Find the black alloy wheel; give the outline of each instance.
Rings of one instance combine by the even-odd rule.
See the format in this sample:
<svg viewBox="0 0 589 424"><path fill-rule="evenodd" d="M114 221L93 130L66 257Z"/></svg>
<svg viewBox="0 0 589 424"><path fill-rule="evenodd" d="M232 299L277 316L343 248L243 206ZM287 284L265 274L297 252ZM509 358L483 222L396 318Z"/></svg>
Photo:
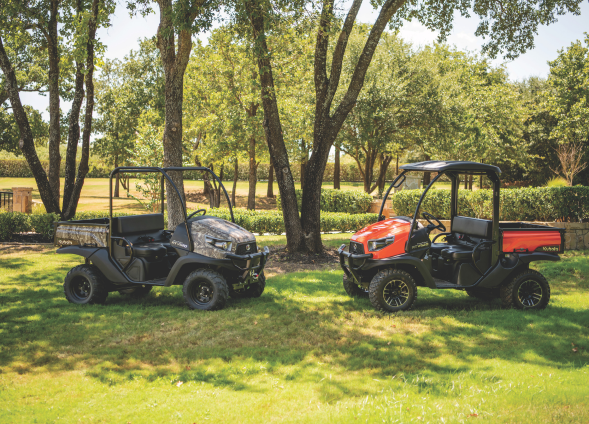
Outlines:
<svg viewBox="0 0 589 424"><path fill-rule="evenodd" d="M90 283L86 278L82 276L78 276L72 280L70 291L71 291L71 296L75 299L80 303L85 303L90 296L92 291Z"/></svg>
<svg viewBox="0 0 589 424"><path fill-rule="evenodd" d="M414 278L408 273L401 270L391 268L379 271L373 278L370 284L369 291L369 297L372 304L376 309L385 312L395 312L409 310L413 305L417 297L417 288Z"/></svg>
<svg viewBox="0 0 589 424"><path fill-rule="evenodd" d="M522 282L518 289L518 299L520 303L526 307L533 307L539 304L542 299L542 295L543 293L541 285L537 281L533 280L527 280Z"/></svg>
<svg viewBox="0 0 589 424"><path fill-rule="evenodd" d="M389 306L394 307L400 307L408 301L409 297L409 287L404 281L400 280L390 280L385 286L383 290L383 296L385 301Z"/></svg>
<svg viewBox="0 0 589 424"><path fill-rule="evenodd" d="M183 285L183 293L185 301L189 308L201 310L216 310L221 309L225 306L229 293L228 287L225 278L218 272L208 269L197 269L189 274L186 278Z"/></svg>

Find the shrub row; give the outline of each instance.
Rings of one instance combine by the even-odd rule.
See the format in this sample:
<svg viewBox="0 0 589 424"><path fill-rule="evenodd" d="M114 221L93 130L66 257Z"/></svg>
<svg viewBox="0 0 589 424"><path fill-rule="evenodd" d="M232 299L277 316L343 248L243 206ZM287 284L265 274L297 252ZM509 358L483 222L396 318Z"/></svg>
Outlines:
<svg viewBox="0 0 589 424"><path fill-rule="evenodd" d="M5 160L0 160L0 178L32 178L33 175L26 161L19 159L7 159ZM107 178L111 170L101 163L89 163L90 172L85 176L89 178ZM60 177L65 177L65 161L61 161ZM49 166L49 161L41 161L42 165L47 173ZM76 171L77 169L78 163L76 163Z"/></svg>
<svg viewBox="0 0 589 424"><path fill-rule="evenodd" d="M325 212L332 212L354 214L361 214L366 213L373 199L372 196L362 191L349 190L321 189L320 211ZM301 211L302 197L302 190L295 190L297 199L299 213ZM280 193L277 196L277 206L280 211L281 205Z"/></svg>
<svg viewBox="0 0 589 424"><path fill-rule="evenodd" d="M55 214L31 214L31 215L18 212L0 212L0 240L9 241L12 239L12 235L16 233L27 232L35 232L47 237L53 237L53 222L59 219L59 216Z"/></svg>
<svg viewBox="0 0 589 424"><path fill-rule="evenodd" d="M46 237L53 237L53 222L58 221L60 216L53 214L33 214L29 215L16 212L0 212L0 241L10 241L14 233L29 232L37 232ZM284 220L280 211L250 211L242 209L234 209L234 215L236 223L251 232L262 234L281 234L285 232ZM321 232L354 232L365 226L377 221L377 214L352 214L321 212ZM72 220L103 218L110 216L107 211L78 212ZM211 209L206 214L230 220L229 209ZM133 215L129 213L113 213L114 217ZM167 215L165 215L165 224L167 227Z"/></svg>
<svg viewBox="0 0 589 424"><path fill-rule="evenodd" d="M589 187L577 186L571 187L502 189L500 195L500 220L507 221L579 221L589 219ZM458 214L465 216L471 216L483 219L492 219L492 190L464 191L460 190L459 196ZM428 192L421 207L421 212L426 211L440 218L449 219L451 194L449 190L433 190ZM423 190L403 190L392 196L392 208L398 216L412 216Z"/></svg>
<svg viewBox="0 0 589 424"><path fill-rule="evenodd" d="M271 234L281 234L285 232L284 220L281 212L277 211L251 211L240 209L236 209L234 213L236 223L251 232L262 234L266 233ZM322 212L320 218L321 232L354 232L372 223L376 222L377 218L377 214L350 214L344 213ZM230 216L229 209L210 209L206 214L230 220Z"/></svg>
<svg viewBox="0 0 589 424"><path fill-rule="evenodd" d="M5 160L0 160L0 178L28 178L33 177L27 163L24 159L7 159ZM340 166L340 177L341 181L362 181L361 175L356 165L352 163L347 163ZM100 162L91 162L89 165L90 170L86 177L90 178L108 178L112 168L108 167ZM245 161L238 165L238 180L243 181L248 180L249 170L249 164ZM257 172L257 179L267 181L269 176L269 164L260 163ZM328 163L325 170L323 182L332 182L334 173L334 163ZM223 182L233 181L234 170L232 166L225 166L223 173ZM202 172L188 171L184 173L185 179L196 180L202 180ZM291 171L296 182L300 180L300 164L292 164ZM394 167L390 166L387 172L387 180L392 180L394 177ZM65 163L62 159L61 177L64 177L65 169ZM49 163L48 161L40 161L47 172ZM215 169L215 173L219 174L219 169ZM375 169L375 174L379 171Z"/></svg>

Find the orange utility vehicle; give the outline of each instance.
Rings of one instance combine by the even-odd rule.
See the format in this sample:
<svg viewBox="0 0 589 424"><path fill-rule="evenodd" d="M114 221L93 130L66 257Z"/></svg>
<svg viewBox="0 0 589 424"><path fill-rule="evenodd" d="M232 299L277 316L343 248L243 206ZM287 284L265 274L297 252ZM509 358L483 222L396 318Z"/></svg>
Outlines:
<svg viewBox="0 0 589 424"><path fill-rule="evenodd" d="M564 249L564 229L520 222L499 223L500 194L500 169L495 166L473 162L453 161L427 161L401 166L402 172L393 182L384 195L378 222L364 228L352 236L347 252L345 243L338 250L341 266L344 271L343 286L350 296L368 297L375 308L388 313L410 309L416 300L418 286L434 289L452 289L465 290L470 296L486 299L501 298L504 304L520 309L541 309L546 307L550 298L550 287L545 278L538 272L529 268L532 261L558 261ZM459 215L458 192L461 174L484 175L493 183L492 220L478 219ZM437 173L420 198L412 218L403 216L385 219L382 212L390 191L404 182L406 173L415 171ZM450 209L451 231L447 232L440 219L427 212L421 214L429 225L425 226L418 222L421 205L429 190L444 175L451 180L451 200ZM430 240L430 233L435 230L442 231ZM435 242L445 236L446 243Z"/></svg>

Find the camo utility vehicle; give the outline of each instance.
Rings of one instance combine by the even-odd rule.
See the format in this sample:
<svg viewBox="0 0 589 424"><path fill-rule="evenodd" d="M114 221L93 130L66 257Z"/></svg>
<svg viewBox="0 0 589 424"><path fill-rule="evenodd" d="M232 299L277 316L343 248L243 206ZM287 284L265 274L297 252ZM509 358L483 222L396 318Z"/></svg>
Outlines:
<svg viewBox="0 0 589 424"><path fill-rule="evenodd" d="M416 300L418 286L434 289L453 289L464 290L471 296L487 299L500 297L504 304L520 309L541 309L546 307L550 298L550 286L541 274L528 266L534 261L557 261L564 248L564 229L519 222L499 223L500 197L500 169L495 166L472 162L448 161L427 161L401 166L402 172L393 182L384 196L377 223L364 228L352 236L348 252L345 244L339 248L340 264L344 271L343 284L348 295L369 297L375 309L392 312L410 309ZM493 185L492 220L478 219L459 215L458 192L461 174L487 176ZM407 173L412 171L437 173L421 196L412 217L403 216L386 219L382 214L385 203L392 188L401 185ZM427 212L421 214L428 224L425 228L418 220L421 205L431 187L444 175L451 181L451 198L450 209L451 231L447 232L440 219ZM435 230L442 231L430 241L430 234ZM440 237L445 237L446 243L435 242Z"/></svg>
<svg viewBox="0 0 589 424"><path fill-rule="evenodd" d="M263 271L269 254L267 246L259 252L254 234L235 224L231 203L223 184L210 169L201 167L118 167L110 173L110 197L109 218L61 222L56 222L54 244L60 247L56 253L81 255L85 258L85 264L73 268L65 277L64 288L65 296L70 302L78 304L104 303L109 292L115 291L133 296L145 295L155 286L183 285L183 295L188 306L192 309L213 310L223 308L228 297L259 297L265 289L265 279ZM119 173L161 173L161 213L119 217L113 217L112 179ZM180 172L188 170L208 172L218 182L224 193L229 206L232 222L206 215L206 210L200 209L187 216L185 202L167 172ZM164 229L164 181L168 182L180 200L184 215L184 221L171 230Z"/></svg>

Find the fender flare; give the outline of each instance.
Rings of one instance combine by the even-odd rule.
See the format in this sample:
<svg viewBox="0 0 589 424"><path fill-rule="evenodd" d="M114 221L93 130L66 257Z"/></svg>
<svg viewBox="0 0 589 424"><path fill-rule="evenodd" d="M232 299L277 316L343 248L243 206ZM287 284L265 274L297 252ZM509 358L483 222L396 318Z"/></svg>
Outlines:
<svg viewBox="0 0 589 424"><path fill-rule="evenodd" d="M69 246L65 246L57 249L56 252L58 254L72 254L82 256L88 258L96 252L100 248L94 247Z"/></svg>
<svg viewBox="0 0 589 424"><path fill-rule="evenodd" d="M539 252L533 252L535 253L523 254L519 254L519 260L524 263L528 264L533 261L560 261L560 257L556 254L547 253Z"/></svg>
<svg viewBox="0 0 589 424"><path fill-rule="evenodd" d="M362 269L362 271L375 268L396 266L403 265L408 265L414 267L428 288L436 288L435 282L424 262L420 259L414 256L404 254L392 258L384 259L378 259L368 260Z"/></svg>

